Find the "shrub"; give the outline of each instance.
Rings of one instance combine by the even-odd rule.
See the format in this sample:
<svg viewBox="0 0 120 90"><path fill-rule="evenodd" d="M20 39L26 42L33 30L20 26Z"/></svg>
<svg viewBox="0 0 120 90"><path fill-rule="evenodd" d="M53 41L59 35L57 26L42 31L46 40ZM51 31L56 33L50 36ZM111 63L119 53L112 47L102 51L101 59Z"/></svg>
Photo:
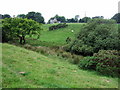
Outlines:
<svg viewBox="0 0 120 90"><path fill-rule="evenodd" d="M80 62L79 67L83 69L90 69L95 70L103 74L107 75L116 76L120 74L120 70L119 66L120 68L119 62L120 64L120 52L119 52L116 50L101 50L97 53L96 53L91 57L85 57L84 59L80 60Z"/></svg>
<svg viewBox="0 0 120 90"><path fill-rule="evenodd" d="M30 44L26 44L24 45L20 45L23 47L30 50L35 51L39 53L41 53L45 55L50 55L59 56L67 60L71 63L75 64L79 64L79 62L81 59L82 57L83 59L83 56L79 56L79 55L72 54L63 50L63 49L56 46L57 47L50 47L52 48L47 47L37 46L36 47L34 46L28 45Z"/></svg>
<svg viewBox="0 0 120 90"><path fill-rule="evenodd" d="M75 55L73 55L72 59L73 59L72 63L75 64L79 64L80 60L82 57Z"/></svg>
<svg viewBox="0 0 120 90"><path fill-rule="evenodd" d="M93 53L93 48L90 46L84 44L83 41L79 40L78 42L77 40L72 43L66 46L65 49L67 51L69 51L78 55L82 55L80 54L85 55L92 55Z"/></svg>
<svg viewBox="0 0 120 90"><path fill-rule="evenodd" d="M87 55L92 55L93 53L97 53L98 51L102 49L105 50L120 50L119 45L120 47L120 42L119 44L120 38L117 36L119 36L118 29L116 24L114 20L98 19L94 19L92 20L91 20L85 25L81 28L81 30L78 34L76 38L73 42L69 44L69 47L67 47L67 50L74 53L78 54Z"/></svg>
<svg viewBox="0 0 120 90"><path fill-rule="evenodd" d="M66 41L67 44L71 42L71 38L69 36L68 38L67 36Z"/></svg>
<svg viewBox="0 0 120 90"><path fill-rule="evenodd" d="M101 50L97 53L93 55L98 58L98 63L96 67L96 70L99 72L104 74L109 75L115 76L120 74L120 53L118 51L114 50L106 50L108 51L104 50Z"/></svg>
<svg viewBox="0 0 120 90"><path fill-rule="evenodd" d="M67 27L68 25L65 23L59 23L61 24L54 25L49 27L49 31L58 29Z"/></svg>
<svg viewBox="0 0 120 90"><path fill-rule="evenodd" d="M81 60L80 61L79 67L83 69L85 69L96 70L97 60L97 58L92 56L93 57L87 56L89 57L86 57Z"/></svg>

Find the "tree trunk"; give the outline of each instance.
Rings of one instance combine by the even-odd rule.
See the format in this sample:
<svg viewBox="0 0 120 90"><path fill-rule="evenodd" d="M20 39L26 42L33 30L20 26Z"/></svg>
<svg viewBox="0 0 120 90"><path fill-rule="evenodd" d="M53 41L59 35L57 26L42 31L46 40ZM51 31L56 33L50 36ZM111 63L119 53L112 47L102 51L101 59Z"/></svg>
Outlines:
<svg viewBox="0 0 120 90"><path fill-rule="evenodd" d="M20 44L22 44L22 37L18 37L20 38Z"/></svg>
<svg viewBox="0 0 120 90"><path fill-rule="evenodd" d="M23 42L24 45L26 43L25 38L25 36L22 36Z"/></svg>
<svg viewBox="0 0 120 90"><path fill-rule="evenodd" d="M21 45L23 40L22 36L17 35L19 38L19 42Z"/></svg>
<svg viewBox="0 0 120 90"><path fill-rule="evenodd" d="M40 35L38 35L37 38L38 40L40 37Z"/></svg>

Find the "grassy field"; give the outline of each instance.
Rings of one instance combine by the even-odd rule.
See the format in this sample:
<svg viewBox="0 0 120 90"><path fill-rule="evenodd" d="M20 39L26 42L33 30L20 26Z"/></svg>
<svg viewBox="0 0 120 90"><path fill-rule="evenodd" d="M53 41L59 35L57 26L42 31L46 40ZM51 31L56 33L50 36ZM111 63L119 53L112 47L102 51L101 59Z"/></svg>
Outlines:
<svg viewBox="0 0 120 90"><path fill-rule="evenodd" d="M87 71L79 69L76 65L71 64L66 61L62 59L55 58L51 56L51 57L42 55L42 54L28 50L15 46L8 44L2 44L3 48L3 53L2 60L3 58L2 65L2 71L3 69L2 76L2 84L3 88L117 88L118 86L118 78L114 78L103 76L98 75L96 72L91 71ZM25 72L25 74L21 74L18 72Z"/></svg>
<svg viewBox="0 0 120 90"><path fill-rule="evenodd" d="M28 40L28 43L32 45L33 46L37 46L41 45L46 46L59 46L67 44L66 43L66 41L67 37L71 37L69 38L74 39L77 32L79 32L81 27L83 24L79 23L74 23L76 24L70 23L69 22L68 27L59 29L58 30L50 31L49 30L49 26L53 25L55 24L45 24L42 26L43 30L41 31L41 35L39 40ZM73 29L74 32L72 32ZM35 36L34 38L36 38Z"/></svg>
<svg viewBox="0 0 120 90"><path fill-rule="evenodd" d="M52 31L49 31L49 26L54 25L52 24L45 24L42 26L43 30L42 32L41 30L41 35L39 39L36 39L36 36L32 36L34 37L34 39L27 37L27 44L29 44L33 47L32 48L35 46L39 48L40 49L38 46L42 46L41 47L44 51L44 48L46 52L42 53L35 52L36 50L30 51L33 49L28 50L21 47L16 46L8 44L0 44L0 46L3 46L2 60L2 84L3 88L118 88L118 78L114 78L100 75L96 72L94 71L90 71L79 69L77 65L72 64L68 62L69 60L68 58L64 58L61 56L57 56L56 57L54 53L57 55L57 52L52 52L54 51L49 47L57 46L61 46L66 45L66 38L69 37L73 40L75 37L75 36L80 30L83 24L77 23L74 24L69 22L68 27ZM52 53L49 55L47 55L43 53ZM20 74L20 72L25 72L25 74ZM80 59L84 58L81 56L78 56L81 57ZM63 54L65 53L66 55L66 52L63 52ZM73 30L74 32L71 31ZM1 76L1 72L0 74Z"/></svg>

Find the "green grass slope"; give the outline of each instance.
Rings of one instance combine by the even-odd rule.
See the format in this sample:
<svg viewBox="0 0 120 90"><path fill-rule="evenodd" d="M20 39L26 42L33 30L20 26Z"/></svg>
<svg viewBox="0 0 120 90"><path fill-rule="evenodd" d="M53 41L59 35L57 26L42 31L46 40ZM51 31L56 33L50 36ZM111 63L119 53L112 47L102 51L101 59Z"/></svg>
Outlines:
<svg viewBox="0 0 120 90"><path fill-rule="evenodd" d="M2 44L3 49L2 64L2 84L3 88L117 88L118 86L118 79L104 76L97 75L96 72L89 71L85 71L80 69L75 65L71 64L66 61L57 58L51 57L47 57L38 53L28 50L15 46L8 44ZM25 75L20 74L19 72L25 72Z"/></svg>
<svg viewBox="0 0 120 90"><path fill-rule="evenodd" d="M69 38L74 39L77 32L79 32L81 27L83 24L81 23L70 23L69 22L68 27L55 30L51 31L49 31L49 27L55 24L45 24L42 26L43 30L42 32L41 30L41 35L39 40L33 40L35 41L28 40L28 44L29 42L32 46L36 46L40 45L45 46L43 45L48 46L59 46L67 44L66 43L66 41L67 37L71 37ZM74 32L72 32L73 29ZM36 38L35 35L34 38Z"/></svg>

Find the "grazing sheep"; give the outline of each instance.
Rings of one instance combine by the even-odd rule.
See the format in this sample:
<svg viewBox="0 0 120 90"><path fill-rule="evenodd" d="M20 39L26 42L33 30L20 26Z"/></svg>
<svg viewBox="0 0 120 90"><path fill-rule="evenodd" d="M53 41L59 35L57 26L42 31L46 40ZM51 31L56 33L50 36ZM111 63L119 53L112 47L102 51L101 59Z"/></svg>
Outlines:
<svg viewBox="0 0 120 90"><path fill-rule="evenodd" d="M71 32L74 32L74 30L71 30Z"/></svg>

